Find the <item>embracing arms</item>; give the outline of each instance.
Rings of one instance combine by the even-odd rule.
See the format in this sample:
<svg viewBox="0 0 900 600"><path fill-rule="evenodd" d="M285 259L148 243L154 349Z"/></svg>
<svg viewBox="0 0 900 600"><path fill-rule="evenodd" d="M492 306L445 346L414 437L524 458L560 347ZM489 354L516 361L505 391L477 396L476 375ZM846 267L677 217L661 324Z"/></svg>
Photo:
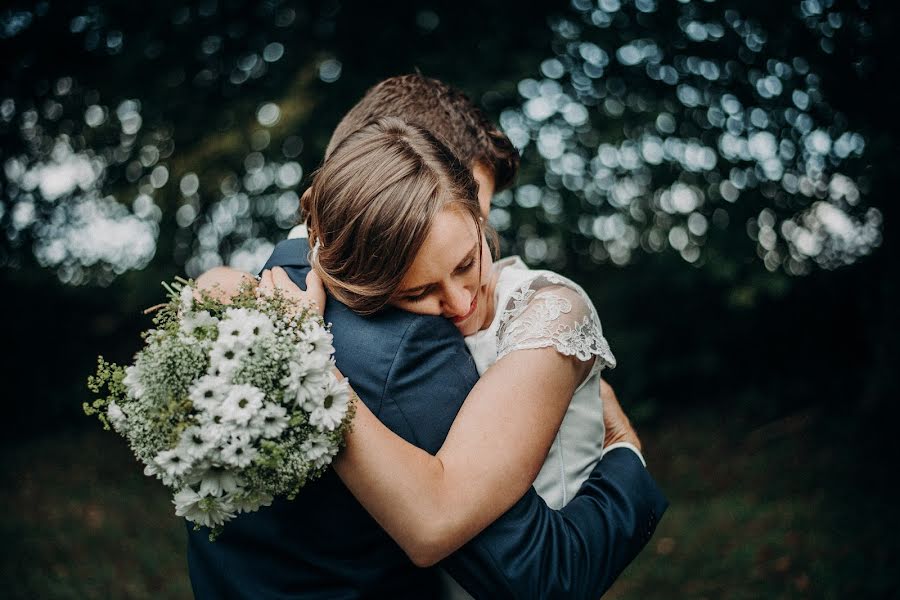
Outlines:
<svg viewBox="0 0 900 600"><path fill-rule="evenodd" d="M600 462L577 496L561 511L550 510L531 488L504 514L442 563L459 582L476 597L543 598L562 597L598 597L647 542L667 503L635 453L625 449L612 450ZM448 431L450 418L433 416L447 406L458 407L477 376L460 338L452 339L453 325L439 318L414 319L405 334L382 398L369 402L380 418L395 423L409 423L404 437L436 453L444 435L434 431ZM291 277L302 286L304 269L291 269ZM432 404L422 401L423 381L431 382L427 387ZM433 432L427 433L429 418Z"/></svg>
<svg viewBox="0 0 900 600"><path fill-rule="evenodd" d="M622 447L606 454L573 500L559 511L551 510L530 486L511 507L474 538L441 563L461 585L477 598L598 598L646 544L667 504L665 499L636 454ZM454 351L453 345L443 341L453 325L441 330L439 322L416 320L407 332L385 396L392 401L381 410L401 409L410 416L410 421L425 419L427 415L411 413L423 404L421 399L423 375L433 382L431 399L436 403L459 403L460 390L455 384L463 372L475 370L464 350ZM619 439L639 445L633 432Z"/></svg>
<svg viewBox="0 0 900 600"><path fill-rule="evenodd" d="M365 405L360 405L345 448L335 461L334 469L361 504L419 566L429 566L446 557L506 511L531 485L541 468L575 391L590 372L595 358L588 352L580 357L565 355L552 346L519 350L509 353L486 371L468 395L439 451L434 456L401 438L382 423ZM263 275L261 288L279 287L283 292L321 307L324 303L324 290L313 272L307 277L308 291L304 293L293 284L283 270L277 268ZM440 401L433 386L425 387L420 379L417 404L428 406ZM398 391L389 387L384 393L385 400L391 402ZM459 339L456 330L446 331L448 338ZM527 313L533 306L527 305L522 313Z"/></svg>
<svg viewBox="0 0 900 600"><path fill-rule="evenodd" d="M436 457L402 439L380 422L364 405L360 405L346 446L333 465L346 486L418 566L430 566L450 554L506 511L530 488L542 465L575 389L590 369L590 362L581 362L547 348L513 352L487 371L468 396ZM435 402L441 399L425 397L420 402Z"/></svg>

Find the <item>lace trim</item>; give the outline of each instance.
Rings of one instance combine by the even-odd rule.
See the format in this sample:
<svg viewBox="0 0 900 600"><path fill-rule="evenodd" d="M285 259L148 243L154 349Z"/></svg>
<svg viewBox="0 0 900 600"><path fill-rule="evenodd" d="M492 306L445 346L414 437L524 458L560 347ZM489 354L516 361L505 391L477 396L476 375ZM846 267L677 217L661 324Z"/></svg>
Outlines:
<svg viewBox="0 0 900 600"><path fill-rule="evenodd" d="M591 302L584 292L574 288L569 280L552 273L543 273L538 277L534 278L512 293L506 308L501 316L498 337L498 360L509 353L517 350L553 347L562 354L585 361L596 355L600 367L614 367L616 362L608 343L603 335L598 318ZM560 286L577 294L584 305L579 307L585 313L580 321L572 314L573 304L569 299L553 291L539 289L547 286ZM547 283L539 287L539 280ZM572 318L560 320L564 315Z"/></svg>

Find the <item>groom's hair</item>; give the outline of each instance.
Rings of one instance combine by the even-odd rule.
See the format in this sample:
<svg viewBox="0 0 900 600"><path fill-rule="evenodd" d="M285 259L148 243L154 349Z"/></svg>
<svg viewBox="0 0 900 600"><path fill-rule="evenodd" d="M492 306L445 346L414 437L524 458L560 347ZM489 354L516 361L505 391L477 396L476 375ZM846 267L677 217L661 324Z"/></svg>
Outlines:
<svg viewBox="0 0 900 600"><path fill-rule="evenodd" d="M472 170L478 163L492 173L496 191L511 186L519 167L519 153L511 142L463 92L438 80L417 73L388 78L370 88L364 96L343 118L335 129L325 153L326 160L338 145L351 134L370 123L386 117L396 117L426 129L441 141L465 164Z"/></svg>

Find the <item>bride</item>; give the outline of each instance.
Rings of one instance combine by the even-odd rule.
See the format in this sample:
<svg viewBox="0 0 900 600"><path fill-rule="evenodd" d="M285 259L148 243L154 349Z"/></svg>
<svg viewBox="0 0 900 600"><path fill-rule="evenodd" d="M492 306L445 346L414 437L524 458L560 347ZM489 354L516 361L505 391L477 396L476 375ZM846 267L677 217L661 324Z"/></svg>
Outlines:
<svg viewBox="0 0 900 600"><path fill-rule="evenodd" d="M434 456L398 437L360 401L346 447L333 463L336 471L350 491L418 566L432 565L459 548L512 506L532 484L551 508L563 507L587 478L603 452L604 430L600 393L600 370L616 365L592 303L580 286L554 272L529 269L517 256L491 263L490 235L480 216L476 185L469 171L438 141L426 131L397 119L382 119L348 136L318 170L303 203L312 251L306 292L299 289L279 267L263 273L258 287L263 294L275 289L323 311L326 292L360 314L374 314L386 306L450 319L464 336L481 378L467 398L440 450ZM224 278L204 285L227 287Z"/></svg>

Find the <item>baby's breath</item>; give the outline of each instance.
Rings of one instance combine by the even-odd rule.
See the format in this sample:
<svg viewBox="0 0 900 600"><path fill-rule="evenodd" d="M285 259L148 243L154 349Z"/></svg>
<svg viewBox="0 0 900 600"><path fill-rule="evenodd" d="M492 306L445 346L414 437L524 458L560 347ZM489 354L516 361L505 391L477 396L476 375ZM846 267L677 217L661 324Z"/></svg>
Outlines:
<svg viewBox="0 0 900 600"><path fill-rule="evenodd" d="M157 477L172 490L176 513L200 526L209 527L211 540L234 515L267 506L276 497L292 498L309 482L321 475L339 450L354 412L346 384L338 383L333 374L331 335L320 316L279 293L258 298L252 284L244 284L228 304L206 292L197 293L191 281L180 279L165 285L169 302L154 308L153 327L142 334L145 344L127 368L99 359L96 373L88 378L88 386L98 397L83 407L86 414L97 416L106 429L112 428L126 439L135 455L145 464L145 473Z"/></svg>

